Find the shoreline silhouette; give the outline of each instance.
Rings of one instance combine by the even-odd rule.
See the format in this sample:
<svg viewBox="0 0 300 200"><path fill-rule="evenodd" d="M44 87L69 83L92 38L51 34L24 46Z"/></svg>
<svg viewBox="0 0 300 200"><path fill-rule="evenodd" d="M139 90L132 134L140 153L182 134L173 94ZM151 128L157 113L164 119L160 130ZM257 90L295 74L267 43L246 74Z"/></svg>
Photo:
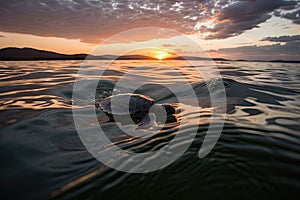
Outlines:
<svg viewBox="0 0 300 200"><path fill-rule="evenodd" d="M78 54L64 54L50 51L31 48L26 47L22 48L12 47L8 47L0 49L0 61L24 61L47 60L83 60L87 58L91 60L157 60L157 59L149 56L139 55L124 55L120 56L116 55L91 55L82 53ZM219 61L254 62L270 62L293 63L300 63L300 61L294 60L249 60L243 59L233 60L222 58L206 58L194 56L186 56L182 57L177 56L173 57L170 57L163 60L208 60Z"/></svg>

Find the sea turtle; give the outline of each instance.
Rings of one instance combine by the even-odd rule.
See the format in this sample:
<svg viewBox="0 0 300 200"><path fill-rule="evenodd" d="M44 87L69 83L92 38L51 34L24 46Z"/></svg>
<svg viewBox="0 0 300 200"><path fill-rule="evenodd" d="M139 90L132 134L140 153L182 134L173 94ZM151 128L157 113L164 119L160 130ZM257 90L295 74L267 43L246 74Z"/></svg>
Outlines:
<svg viewBox="0 0 300 200"><path fill-rule="evenodd" d="M95 105L102 110L108 117L118 117L125 125L127 120L128 122L129 116L132 121L140 126L145 127L150 126L155 121L157 116L163 116L175 114L175 108L168 104L156 104L155 100L150 97L139 94L134 94L126 93L122 94L113 95L109 97L105 98Z"/></svg>

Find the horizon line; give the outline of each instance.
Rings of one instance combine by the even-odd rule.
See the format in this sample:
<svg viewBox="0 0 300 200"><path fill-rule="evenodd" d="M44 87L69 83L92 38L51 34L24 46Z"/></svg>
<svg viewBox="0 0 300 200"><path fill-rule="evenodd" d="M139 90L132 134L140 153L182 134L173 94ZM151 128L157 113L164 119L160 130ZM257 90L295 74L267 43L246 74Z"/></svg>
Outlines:
<svg viewBox="0 0 300 200"><path fill-rule="evenodd" d="M60 53L53 51L46 50L33 48L31 47L3 47L5 48L0 48L0 61L24 61L47 60L83 60L90 56L94 58L89 58L92 60L159 60L157 58L145 55L139 54L132 54L122 55L110 54L94 55L85 53L69 54ZM203 57L183 55L184 56L179 56L169 57L162 60L202 60L225 61L229 61L252 62L277 62L296 63L300 63L300 60L284 60L280 59L268 60L262 60L256 59L258 60L240 59L228 59L220 57L210 58L212 57ZM5 56L2 57L1 52L1 51L6 50L15 50L13 49L18 50L27 50L26 49L35 51L40 52L52 54L57 54L57 56L62 56L61 58L59 57L46 58L41 57L21 58ZM139 58L136 57L141 57Z"/></svg>

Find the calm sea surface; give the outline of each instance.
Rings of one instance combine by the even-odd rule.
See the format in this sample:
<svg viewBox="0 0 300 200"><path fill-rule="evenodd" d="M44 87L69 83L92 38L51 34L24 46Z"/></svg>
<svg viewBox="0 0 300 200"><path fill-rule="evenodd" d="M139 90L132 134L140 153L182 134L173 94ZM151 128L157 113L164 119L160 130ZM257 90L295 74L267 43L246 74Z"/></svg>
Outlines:
<svg viewBox="0 0 300 200"><path fill-rule="evenodd" d="M127 60L115 62L106 70L98 84L96 91L92 91L88 97L83 99L72 99L73 85L82 61L42 61L0 62L0 199L163 199L295 199L300 190L300 64L251 62L216 62L223 81L227 97L227 106L225 124L217 144L206 157L199 159L198 153L209 125L211 107L206 85L213 83L195 75L192 67L181 61L161 61L179 71L191 85L196 93L201 111L197 112L187 109L180 114L180 105L172 93L162 86L183 81L168 67L158 67L156 61ZM85 127L102 126L113 143L125 149L140 152L154 151L169 143L177 132L180 125L184 134L196 131L197 135L188 149L181 157L165 168L150 173L126 173L109 168L98 161L86 150L78 135L73 121L72 106L79 111L84 110L84 101L95 102L111 95L117 81L134 67L144 65L146 61L148 73L130 75L126 77L128 83L152 77L150 82L135 92L150 96L159 102L168 102L177 109L177 113L164 126L160 133L146 139L133 138L123 134L113 121L109 121L101 110L97 111L98 124L89 124L89 115L82 112L82 118L86 123ZM100 80L92 72L98 70L96 63L109 61L95 61L95 64L83 66L86 73L81 75L83 80ZM117 92L124 93L129 91L131 85L121 85ZM197 68L207 65L206 61L198 61ZM183 118L190 120L180 124ZM200 122L194 119L200 116Z"/></svg>

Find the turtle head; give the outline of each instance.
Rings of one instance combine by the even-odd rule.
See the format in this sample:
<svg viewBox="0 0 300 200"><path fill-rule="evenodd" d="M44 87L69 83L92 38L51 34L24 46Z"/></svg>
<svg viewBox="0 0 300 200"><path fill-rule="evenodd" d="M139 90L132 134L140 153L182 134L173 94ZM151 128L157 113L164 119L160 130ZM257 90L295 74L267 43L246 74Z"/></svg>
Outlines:
<svg viewBox="0 0 300 200"><path fill-rule="evenodd" d="M155 104L150 108L149 113L153 113L156 117L156 122L160 124L169 123L169 122L173 122L177 121L175 116L172 115L175 114L175 110L176 111L174 107L168 104Z"/></svg>
<svg viewBox="0 0 300 200"><path fill-rule="evenodd" d="M162 106L165 110L168 115L173 114L175 114L175 108L172 106L168 104L162 104Z"/></svg>
<svg viewBox="0 0 300 200"><path fill-rule="evenodd" d="M154 113L159 116L166 115L164 114L170 115L175 114L175 108L172 106L168 104L155 104L151 107L150 112Z"/></svg>

